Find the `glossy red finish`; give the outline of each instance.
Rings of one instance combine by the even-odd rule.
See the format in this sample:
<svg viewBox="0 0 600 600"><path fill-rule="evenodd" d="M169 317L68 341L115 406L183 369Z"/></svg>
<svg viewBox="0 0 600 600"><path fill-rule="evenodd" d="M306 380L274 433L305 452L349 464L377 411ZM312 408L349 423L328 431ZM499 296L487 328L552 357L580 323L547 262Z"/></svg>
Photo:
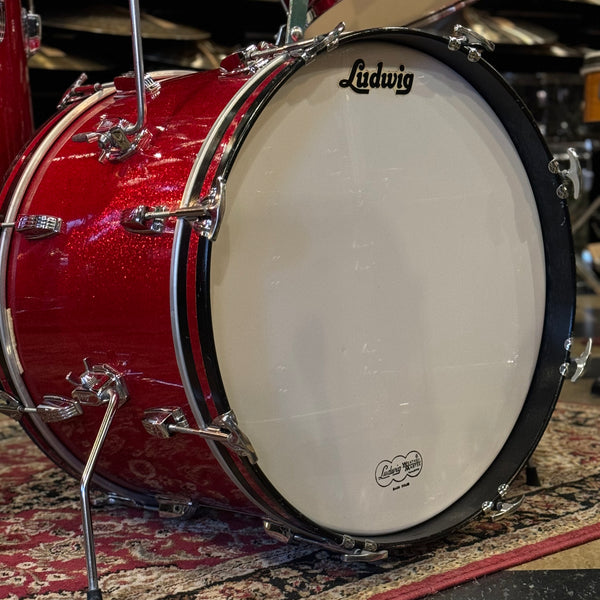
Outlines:
<svg viewBox="0 0 600 600"><path fill-rule="evenodd" d="M21 2L17 0L5 0L3 3L5 15L4 36L0 43L0 181L5 173L13 159L31 137L33 130L33 123L29 81L27 68L21 16Z"/></svg>
<svg viewBox="0 0 600 600"><path fill-rule="evenodd" d="M64 219L63 233L32 241L17 233L12 234L7 270L7 307L11 310L15 337L25 387L36 405L47 395L70 397L73 386L64 378L71 372L76 377L84 371L83 358L91 365L107 364L122 373L131 398L117 412L98 463L97 473L109 483L143 496L179 498L217 506L246 510L249 502L225 476L205 441L194 436L178 435L165 440L150 436L141 425L145 409L175 405L184 408L190 424L194 424L180 378L172 338L170 314L170 266L173 236L172 224L160 236L127 232L121 225L121 213L139 205L178 207L197 153L216 118L245 80L220 76L218 71L172 76L162 81L161 92L149 99L147 127L152 137L142 150L120 163L100 163L98 144L72 141L73 134L95 131L101 118L135 120L135 94L113 94L94 104L70 124L58 122L60 133L45 155L27 182L28 187L18 211L18 215L50 215ZM83 416L49 426L62 447L46 447L31 422L23 425L51 456L63 454L65 449L83 463L92 445L105 409L85 406ZM46 138L38 136L21 162L25 166ZM22 171L11 174L13 188L26 177ZM5 211L12 199L5 197Z"/></svg>

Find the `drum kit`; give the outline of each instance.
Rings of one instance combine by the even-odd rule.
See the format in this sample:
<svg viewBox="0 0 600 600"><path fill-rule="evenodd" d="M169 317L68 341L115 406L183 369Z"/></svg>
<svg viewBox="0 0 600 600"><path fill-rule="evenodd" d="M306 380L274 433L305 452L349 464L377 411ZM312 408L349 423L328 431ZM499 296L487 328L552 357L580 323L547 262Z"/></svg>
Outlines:
<svg viewBox="0 0 600 600"><path fill-rule="evenodd" d="M377 561L399 548L441 537L474 519L498 519L517 510L522 498L510 499L509 484L528 462L548 422L565 378L579 378L592 349L573 359L570 350L575 301L575 269L566 200L581 193L580 167L574 151L562 169L530 113L505 79L481 57L495 46L480 33L457 23L447 36L421 28L462 9L464 2L288 1L286 23L278 42L256 44L225 57L216 69L145 71L142 47L145 26L136 0L130 0L133 71L94 85L79 77L62 98L59 109L17 152L31 120L25 104L13 95L0 97L3 129L14 138L6 149L0 252L1 413L13 417L56 464L80 480L89 598L101 598L95 560L90 488L103 489L108 503L150 508L172 516L192 515L201 505L244 512L262 519L266 533L285 543L300 542L328 549L347 561ZM23 17L17 0L0 0L3 13L2 67L11 67L11 91L22 81L27 55L19 29L3 25Z"/></svg>

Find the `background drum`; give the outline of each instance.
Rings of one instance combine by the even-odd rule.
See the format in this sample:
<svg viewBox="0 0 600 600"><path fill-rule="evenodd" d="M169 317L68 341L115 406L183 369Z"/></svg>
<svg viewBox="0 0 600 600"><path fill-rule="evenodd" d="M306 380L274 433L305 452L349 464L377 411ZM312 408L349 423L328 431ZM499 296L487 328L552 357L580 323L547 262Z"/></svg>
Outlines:
<svg viewBox="0 0 600 600"><path fill-rule="evenodd" d="M27 20L30 16L22 13L20 0L0 0L0 63L1 67L0 92L0 168L0 181L10 163L33 133L33 117L26 60L28 53L35 49L39 39L26 37L24 33L29 25L34 25L34 21ZM28 47L31 40L32 46Z"/></svg>
<svg viewBox="0 0 600 600"><path fill-rule="evenodd" d="M427 0L423 1L413 0L398 2L394 0L378 0L374 2L366 0L309 0L308 5L309 9L305 37L310 37L326 33L331 30L340 22L344 22L348 30L361 30L375 27L392 26L421 25L432 22L469 4L475 0ZM291 5L290 1L285 1L286 7Z"/></svg>

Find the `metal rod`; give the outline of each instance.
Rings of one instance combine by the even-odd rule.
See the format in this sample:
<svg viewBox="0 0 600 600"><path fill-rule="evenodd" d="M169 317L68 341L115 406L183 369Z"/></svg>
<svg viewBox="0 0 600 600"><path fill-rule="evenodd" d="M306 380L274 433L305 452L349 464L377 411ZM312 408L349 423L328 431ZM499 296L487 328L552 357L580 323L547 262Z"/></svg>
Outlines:
<svg viewBox="0 0 600 600"><path fill-rule="evenodd" d="M132 46L134 65L134 69L136 84L137 108L137 120L135 124L124 129L125 133L129 135L137 134L144 127L146 117L145 77L144 68L142 42L140 23L141 22L139 4L139 0L129 0L132 30Z"/></svg>
<svg viewBox="0 0 600 600"><path fill-rule="evenodd" d="M108 389L109 397L105 414L99 429L83 472L80 485L84 543L88 581L87 600L101 600L102 595L98 582L93 530L90 506L89 486L96 464L99 455L119 404L118 394L114 390Z"/></svg>

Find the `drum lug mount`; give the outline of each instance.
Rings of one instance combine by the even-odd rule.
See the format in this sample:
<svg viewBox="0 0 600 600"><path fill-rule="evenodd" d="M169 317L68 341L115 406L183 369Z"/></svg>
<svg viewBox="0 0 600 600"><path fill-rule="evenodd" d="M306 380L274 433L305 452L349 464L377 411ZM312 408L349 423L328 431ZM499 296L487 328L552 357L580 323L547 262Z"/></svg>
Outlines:
<svg viewBox="0 0 600 600"><path fill-rule="evenodd" d="M62 110L70 105L81 101L99 91L103 89L103 85L99 83L84 85L88 78L86 74L82 73L65 93L57 106L57 110Z"/></svg>
<svg viewBox="0 0 600 600"><path fill-rule="evenodd" d="M559 175L562 180L562 184L557 188L556 193L561 200L567 200L572 197L575 200L579 199L583 185L583 175L578 155L574 148L568 148L567 153L569 164L568 169L562 170L559 162L556 158L551 161L548 166L550 172Z"/></svg>
<svg viewBox="0 0 600 600"><path fill-rule="evenodd" d="M226 183L222 177L217 177L217 183L206 197L200 199L196 205L173 210L161 206L155 207L140 206L123 212L121 218L121 224L129 232L141 234L156 234L164 231L166 218L182 218L190 222L194 230L202 236L212 241L216 240L224 211L225 207Z"/></svg>
<svg viewBox="0 0 600 600"><path fill-rule="evenodd" d="M211 424L201 429L195 429L191 428L181 408L177 407L165 407L146 410L142 422L145 429L152 436L162 438L168 438L178 433L195 435L204 439L220 442L235 453L248 459L252 464L256 464L257 460L256 453L250 441L239 428L235 415L232 411L224 413L215 418Z"/></svg>
<svg viewBox="0 0 600 600"><path fill-rule="evenodd" d="M593 340L588 338L585 348L580 355L569 362L563 363L560 368L560 374L564 377L570 377L571 382L576 382L583 374L587 365L592 350ZM568 352L571 348L574 339L570 338L565 341L564 347Z"/></svg>
<svg viewBox="0 0 600 600"><path fill-rule="evenodd" d="M41 239L55 235L62 232L63 228L63 222L61 218L48 215L23 215L15 222L5 222L0 224L1 229L13 229L28 239Z"/></svg>
<svg viewBox="0 0 600 600"><path fill-rule="evenodd" d="M520 507L524 500L525 496L523 495L511 501L504 500L509 488L508 484L503 484L498 487L498 494L500 499L496 501L487 501L482 504L482 511L484 516L495 522L512 514Z"/></svg>
<svg viewBox="0 0 600 600"><path fill-rule="evenodd" d="M478 62L482 57L482 51L494 52L495 48L495 44L491 41L482 36L470 29L459 24L454 26L453 33L448 39L448 48L452 51L457 51L463 48L467 51L467 57L470 62Z"/></svg>
<svg viewBox="0 0 600 600"><path fill-rule="evenodd" d="M4 391L0 391L0 414L3 414L19 422L25 414L35 414L39 416L44 423L52 423L64 421L80 415L83 413L81 406L77 401L59 396L44 396L43 402L35 407L26 407L16 398Z"/></svg>
<svg viewBox="0 0 600 600"><path fill-rule="evenodd" d="M370 540L364 540L362 548L357 547L357 543L355 539L348 535L344 535L340 544L336 544L331 541L324 538L320 538L304 532L301 533L293 531L287 527L264 519L263 526L265 531L269 536L278 541L283 543L298 542L311 544L327 550L340 554L344 562L377 562L388 558L388 551L384 549L379 549L376 543Z"/></svg>

